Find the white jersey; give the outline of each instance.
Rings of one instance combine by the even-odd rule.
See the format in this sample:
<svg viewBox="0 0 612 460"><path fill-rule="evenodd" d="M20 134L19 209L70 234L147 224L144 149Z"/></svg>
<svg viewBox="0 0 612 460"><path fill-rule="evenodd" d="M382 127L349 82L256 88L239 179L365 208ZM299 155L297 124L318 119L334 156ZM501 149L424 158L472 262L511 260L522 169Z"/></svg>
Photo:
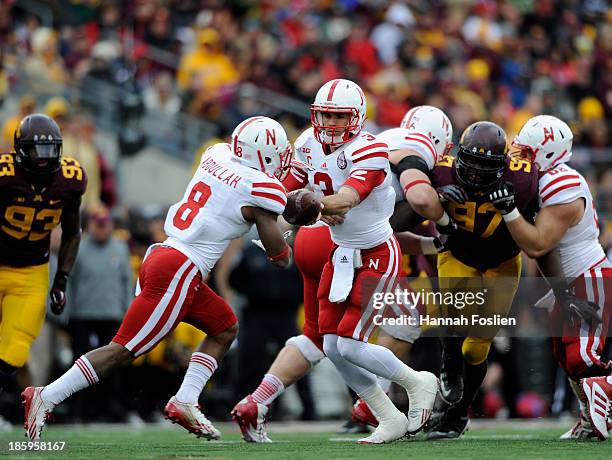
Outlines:
<svg viewBox="0 0 612 460"><path fill-rule="evenodd" d="M206 150L182 200L171 207L166 218L164 229L168 237L164 244L171 246L183 253L198 267L204 277L210 272L232 239L240 237L249 231L252 224L243 218L241 208L245 206L259 207L278 214L283 213L286 203L286 191L278 180L258 170L243 166L233 158L230 144L218 143Z"/></svg>
<svg viewBox="0 0 612 460"><path fill-rule="evenodd" d="M585 210L582 218L579 223L569 228L560 241L557 250L560 256L561 263L564 276L568 278L575 278L592 268L607 263L605 254L599 242L599 226L594 202L587 183L581 174L566 164L562 164L544 173L539 180L539 202L541 208L554 205L570 203L581 197L585 200Z"/></svg>
<svg viewBox="0 0 612 460"><path fill-rule="evenodd" d="M383 131L377 135L377 139L387 144L390 152L395 150L408 149L415 151L426 163L429 170L432 170L438 160L438 156L432 139L427 135L410 131L404 128L393 128ZM405 194L396 175L392 174L392 185L396 195L395 202L403 201L405 198Z"/></svg>
<svg viewBox="0 0 612 460"><path fill-rule="evenodd" d="M354 138L326 156L322 144L315 139L312 127L301 134L295 143L295 161L303 166L299 169L294 166L291 173L301 180L307 179L315 194L320 197L337 193L341 186L351 177L360 180L360 171L369 170L383 170L386 174L384 181L372 190L366 198L347 213L342 224L330 227L333 242L342 247L361 249L369 249L387 241L393 233L389 221L394 209L394 193L391 183L392 174L389 166L387 145L379 140L373 135L363 131Z"/></svg>

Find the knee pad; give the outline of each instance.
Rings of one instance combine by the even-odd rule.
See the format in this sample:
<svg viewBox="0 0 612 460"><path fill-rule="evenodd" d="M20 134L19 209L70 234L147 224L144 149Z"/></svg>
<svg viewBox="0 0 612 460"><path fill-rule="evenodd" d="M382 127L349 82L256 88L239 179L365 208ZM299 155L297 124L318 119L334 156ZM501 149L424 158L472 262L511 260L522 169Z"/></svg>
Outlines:
<svg viewBox="0 0 612 460"><path fill-rule="evenodd" d="M421 329L417 326L409 325L390 325L384 324L379 327L390 336L398 340L412 344L419 338L421 333Z"/></svg>
<svg viewBox="0 0 612 460"><path fill-rule="evenodd" d="M310 363L311 367L315 365L322 359L326 356L325 355L310 338L305 335L300 335L289 338L285 343L286 347L290 345L296 347L304 357Z"/></svg>
<svg viewBox="0 0 612 460"><path fill-rule="evenodd" d="M487 358L491 345L492 339L485 339L469 337L464 340L462 347L462 354L466 362L471 365L477 365L483 363Z"/></svg>
<svg viewBox="0 0 612 460"><path fill-rule="evenodd" d="M337 344L338 350L341 356L348 361L353 363L358 359L358 355L362 353L362 347L363 343L354 339L345 337L339 337Z"/></svg>

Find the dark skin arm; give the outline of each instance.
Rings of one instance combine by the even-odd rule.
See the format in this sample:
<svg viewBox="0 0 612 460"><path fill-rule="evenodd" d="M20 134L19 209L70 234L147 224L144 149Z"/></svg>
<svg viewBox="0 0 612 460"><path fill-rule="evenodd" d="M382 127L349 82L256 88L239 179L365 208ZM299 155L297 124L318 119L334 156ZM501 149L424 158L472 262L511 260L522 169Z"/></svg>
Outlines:
<svg viewBox="0 0 612 460"><path fill-rule="evenodd" d="M81 239L81 223L79 210L81 202L80 197L65 207L62 214L61 221L62 234L60 247L58 257L58 265L56 274L53 283L50 295L51 299L51 309L54 314L61 314L64 309L66 302L65 291L68 277L76 259Z"/></svg>
<svg viewBox="0 0 612 460"><path fill-rule="evenodd" d="M278 215L272 212L257 207L245 206L241 210L243 216L247 221L255 224L257 228L259 236L271 263L276 266L282 268L286 268L290 266L292 259L292 253L290 247L287 254L283 257L277 259L275 258L285 251L288 247L282 232L277 222Z"/></svg>
<svg viewBox="0 0 612 460"><path fill-rule="evenodd" d="M81 239L81 221L79 209L81 202L80 198L63 210L61 219L62 237L58 257L58 271L69 273L74 265Z"/></svg>

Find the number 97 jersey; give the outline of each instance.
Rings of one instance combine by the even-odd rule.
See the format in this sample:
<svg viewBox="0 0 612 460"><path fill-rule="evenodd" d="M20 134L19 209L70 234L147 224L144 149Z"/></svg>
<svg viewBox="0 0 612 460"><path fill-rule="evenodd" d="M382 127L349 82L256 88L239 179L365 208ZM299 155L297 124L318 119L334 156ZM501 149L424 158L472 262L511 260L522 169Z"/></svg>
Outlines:
<svg viewBox="0 0 612 460"><path fill-rule="evenodd" d="M261 208L277 214L283 214L287 199L285 189L277 179L269 176L259 170L247 167L232 158L231 145L221 143L214 145L205 151L198 167L181 201L175 204L170 208L166 218L164 229L169 238L164 243L185 254L201 271L203 278L207 276L223 253L231 240L242 236L250 230L252 223L245 220L242 214L242 207L249 206Z"/></svg>
<svg viewBox="0 0 612 460"><path fill-rule="evenodd" d="M487 199L486 193L468 192L468 199L464 204L444 203L445 208L460 230L449 239L450 251L454 257L464 264L483 271L496 267L520 253L519 249L507 228L501 215ZM521 159L512 159L508 157L506 161L506 168L500 181L513 183L517 208L526 219L533 223L538 209L538 171L529 161ZM434 188L452 184L461 185L457 179L454 166L455 158L446 155L436 165L430 173L431 182Z"/></svg>

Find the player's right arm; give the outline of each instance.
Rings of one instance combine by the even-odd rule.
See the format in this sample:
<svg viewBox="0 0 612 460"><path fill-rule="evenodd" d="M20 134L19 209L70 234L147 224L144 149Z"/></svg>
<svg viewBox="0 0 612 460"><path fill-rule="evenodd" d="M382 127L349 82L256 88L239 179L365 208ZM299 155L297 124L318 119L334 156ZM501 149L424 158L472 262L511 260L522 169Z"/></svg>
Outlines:
<svg viewBox="0 0 612 460"><path fill-rule="evenodd" d="M425 135L404 130L395 129L387 131L393 139L392 144L399 147L389 153L389 160L404 192L405 198L413 210L425 218L436 222L443 218L445 212L435 190L432 186L428 174L437 162L438 156L433 141ZM384 132L380 137L385 141Z"/></svg>
<svg viewBox="0 0 612 460"><path fill-rule="evenodd" d="M252 222L256 225L259 236L269 260L272 264L281 268L286 268L290 266L292 259L292 252L291 248L287 243L277 222L278 214L265 209L251 206L242 207L242 213L246 221Z"/></svg>

